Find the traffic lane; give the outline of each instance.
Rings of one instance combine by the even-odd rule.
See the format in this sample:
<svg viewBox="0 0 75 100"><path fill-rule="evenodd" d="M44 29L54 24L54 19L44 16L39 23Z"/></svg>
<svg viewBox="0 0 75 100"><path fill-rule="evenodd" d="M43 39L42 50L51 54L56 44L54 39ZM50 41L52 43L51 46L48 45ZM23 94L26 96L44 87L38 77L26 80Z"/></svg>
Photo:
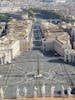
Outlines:
<svg viewBox="0 0 75 100"><path fill-rule="evenodd" d="M34 23L33 26L34 29L40 29L40 24L36 23Z"/></svg>
<svg viewBox="0 0 75 100"><path fill-rule="evenodd" d="M40 31L32 33L34 34L34 37L38 37L41 38L42 36Z"/></svg>
<svg viewBox="0 0 75 100"><path fill-rule="evenodd" d="M34 38L35 40L39 40L42 39L40 34L35 34L34 32Z"/></svg>
<svg viewBox="0 0 75 100"><path fill-rule="evenodd" d="M33 29L36 34L39 30L41 33L41 30L40 25L35 25L35 23Z"/></svg>
<svg viewBox="0 0 75 100"><path fill-rule="evenodd" d="M34 49L37 45L39 48L42 44L42 41L35 40L37 41L33 41L34 47Z"/></svg>

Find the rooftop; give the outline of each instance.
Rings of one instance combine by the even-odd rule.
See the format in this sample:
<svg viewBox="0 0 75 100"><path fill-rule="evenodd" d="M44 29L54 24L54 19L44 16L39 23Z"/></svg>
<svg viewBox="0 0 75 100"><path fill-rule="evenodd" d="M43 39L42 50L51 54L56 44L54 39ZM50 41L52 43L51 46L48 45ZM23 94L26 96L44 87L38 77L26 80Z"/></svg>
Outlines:
<svg viewBox="0 0 75 100"><path fill-rule="evenodd" d="M42 30L44 34L44 38L47 39L45 40L53 38L56 39L64 44L68 44L67 43L70 38L70 37L67 32L64 32L63 29L59 28L58 26L48 22L43 22L41 23L42 27Z"/></svg>
<svg viewBox="0 0 75 100"><path fill-rule="evenodd" d="M22 38L20 37L27 38L28 35L31 27L30 28L31 22L32 21L28 22L27 20L12 20L14 21L10 21L8 24L8 28L9 32L7 36L10 37L10 36L16 38L14 37L18 38Z"/></svg>
<svg viewBox="0 0 75 100"><path fill-rule="evenodd" d="M0 48L2 51L2 48L6 48L10 47L10 45L11 45L17 40L15 39L12 40L11 38L9 39L5 36L1 38L0 39L0 46L1 48Z"/></svg>

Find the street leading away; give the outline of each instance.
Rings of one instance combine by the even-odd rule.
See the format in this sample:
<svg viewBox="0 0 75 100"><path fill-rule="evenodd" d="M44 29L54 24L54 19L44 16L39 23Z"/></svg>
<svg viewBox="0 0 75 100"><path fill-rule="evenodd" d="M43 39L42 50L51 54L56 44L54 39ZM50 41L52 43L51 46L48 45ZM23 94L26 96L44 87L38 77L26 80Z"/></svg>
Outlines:
<svg viewBox="0 0 75 100"><path fill-rule="evenodd" d="M56 53L49 52L49 54L43 54L40 48L41 48L41 43L42 35L41 31L40 26L38 23L34 23L32 31L33 31L31 36L33 39L33 47L31 51L25 52L13 60L11 64L4 65L0 66L0 98L10 98L25 97L46 96L50 97L51 96L69 96L69 95L73 96L74 96L75 90L75 68L74 66L69 64L65 64L62 58ZM71 90L72 94L72 95L70 93ZM63 92L64 90L64 94Z"/></svg>

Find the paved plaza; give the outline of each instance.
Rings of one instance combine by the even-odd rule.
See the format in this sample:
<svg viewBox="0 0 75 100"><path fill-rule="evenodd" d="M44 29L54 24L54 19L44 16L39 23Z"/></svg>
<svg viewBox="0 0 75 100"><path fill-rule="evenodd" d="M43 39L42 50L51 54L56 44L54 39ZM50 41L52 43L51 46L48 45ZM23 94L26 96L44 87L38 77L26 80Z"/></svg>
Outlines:
<svg viewBox="0 0 75 100"><path fill-rule="evenodd" d="M34 46L33 46L32 50L28 51L23 53L13 60L11 64L4 65L0 65L0 98L9 98L26 97L42 97L47 96L45 97L55 96L59 97L61 96L65 96L65 97L70 95L70 93L68 92L67 94L67 91L70 91L72 92L72 95L70 96L74 96L75 90L75 66L73 65L68 64L64 63L63 58L62 58L55 52L49 52L48 54L44 52L42 52L40 48L38 49L36 49L42 45L40 44L38 44L38 40L41 40L41 36L36 36L36 33L40 34L38 33L40 32L34 32L33 39ZM35 43L36 41L37 43L37 44ZM54 92L51 91L55 90L54 91ZM63 92L64 90L64 94Z"/></svg>

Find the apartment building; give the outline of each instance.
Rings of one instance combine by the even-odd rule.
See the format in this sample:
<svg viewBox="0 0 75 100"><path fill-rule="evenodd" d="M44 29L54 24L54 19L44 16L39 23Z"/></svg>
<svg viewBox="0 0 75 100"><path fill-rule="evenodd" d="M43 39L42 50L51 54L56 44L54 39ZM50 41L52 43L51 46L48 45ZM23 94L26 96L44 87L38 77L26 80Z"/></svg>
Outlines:
<svg viewBox="0 0 75 100"><path fill-rule="evenodd" d="M4 22L0 22L0 36L2 36L3 29L4 31L5 29L6 23Z"/></svg>
<svg viewBox="0 0 75 100"><path fill-rule="evenodd" d="M10 39L9 39L5 36L1 38L0 39L0 64L4 65L3 64L11 63L12 59L13 59L20 54L20 51L19 40L13 39L14 40Z"/></svg>
<svg viewBox="0 0 75 100"><path fill-rule="evenodd" d="M15 38L19 40L20 42L20 51L22 52L26 51L31 48L32 44L31 40L29 35L30 35L32 25L32 21L30 20L13 20L9 22L8 25L8 35L6 35L10 38L11 35L11 38Z"/></svg>
<svg viewBox="0 0 75 100"><path fill-rule="evenodd" d="M42 44L44 47L44 49L49 50L55 50L55 51L59 53L57 54L61 54L59 55L64 56L64 49L68 47L67 46L71 47L70 42L70 41L69 37L70 39L69 35L57 26L51 23L45 22L43 23L42 24L42 30L44 35L44 39L42 39ZM68 42L68 46L67 44ZM51 45L48 45L49 44Z"/></svg>
<svg viewBox="0 0 75 100"><path fill-rule="evenodd" d="M68 33L63 31L63 29L58 27L58 26L53 24L46 21L42 21L41 23L41 27L43 35L42 44L42 50L45 51L49 51L49 50L53 51L53 50L57 52L60 56L64 57L64 61L67 62L67 61L70 62L74 63L75 59L75 50L73 49L72 49L70 41L70 37Z"/></svg>
<svg viewBox="0 0 75 100"><path fill-rule="evenodd" d="M55 0L56 3L66 3L66 0Z"/></svg>
<svg viewBox="0 0 75 100"><path fill-rule="evenodd" d="M20 1L16 1L16 4L15 1L7 0L0 0L0 13L9 13L10 12L11 13L21 11L21 8L18 6L17 6L19 2Z"/></svg>
<svg viewBox="0 0 75 100"><path fill-rule="evenodd" d="M12 59L13 59L19 55L23 52L28 51L30 48L31 50L32 44L30 37L29 38L30 34L32 25L32 21L28 20L13 20L9 22L8 25L8 31L7 35L0 38L0 64L4 65L3 64L11 63Z"/></svg>

